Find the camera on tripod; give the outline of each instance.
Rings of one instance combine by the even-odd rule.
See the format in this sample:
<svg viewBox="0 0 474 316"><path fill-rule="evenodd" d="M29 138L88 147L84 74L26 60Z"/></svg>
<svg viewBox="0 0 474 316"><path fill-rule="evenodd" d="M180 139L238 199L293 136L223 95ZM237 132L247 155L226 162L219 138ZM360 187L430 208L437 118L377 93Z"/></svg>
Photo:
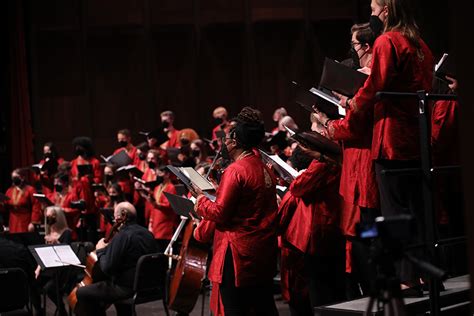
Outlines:
<svg viewBox="0 0 474 316"><path fill-rule="evenodd" d="M416 223L414 218L412 215L404 214L386 217L378 217L372 222L359 223L356 228L358 237L364 240L371 239L377 239L385 250L390 251L394 254L402 255L403 247L407 246L412 241L416 235Z"/></svg>

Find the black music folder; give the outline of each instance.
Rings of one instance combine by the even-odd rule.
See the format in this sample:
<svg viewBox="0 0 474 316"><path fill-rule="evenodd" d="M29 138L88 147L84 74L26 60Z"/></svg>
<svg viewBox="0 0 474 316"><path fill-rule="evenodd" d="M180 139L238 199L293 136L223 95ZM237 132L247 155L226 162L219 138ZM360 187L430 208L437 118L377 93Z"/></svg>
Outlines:
<svg viewBox="0 0 474 316"><path fill-rule="evenodd" d="M214 186L206 179L191 167L176 167L169 165L166 167L181 180L188 188L192 184L198 188L203 191L211 191L215 190Z"/></svg>
<svg viewBox="0 0 474 316"><path fill-rule="evenodd" d="M103 215L106 222L112 225L115 223L114 210L114 208L106 207L98 209L102 215Z"/></svg>
<svg viewBox="0 0 474 316"><path fill-rule="evenodd" d="M157 185L159 185L158 181L155 180L151 181L146 181L140 178L134 177L133 178L134 180L153 190Z"/></svg>
<svg viewBox="0 0 474 316"><path fill-rule="evenodd" d="M105 157L101 155L101 157L106 163L110 163L118 167L120 167L132 164L133 162L129 155L127 153L125 149L124 149L122 150L121 150L117 153L113 155L106 157Z"/></svg>
<svg viewBox="0 0 474 316"><path fill-rule="evenodd" d="M144 173L138 168L134 165L128 164L130 165L123 166L118 168L116 171L117 174L121 173L126 174L132 174L132 176L134 176L138 178L140 178L142 177Z"/></svg>
<svg viewBox="0 0 474 316"><path fill-rule="evenodd" d="M52 206L55 204L44 194L35 193L34 192L33 197L37 198L40 202L48 206Z"/></svg>
<svg viewBox="0 0 474 316"><path fill-rule="evenodd" d="M278 174L278 175L288 183L291 183L298 175L298 171L297 171L285 162L277 155L270 155L261 150L260 151L261 157L264 162L266 163L270 163L273 167L273 168Z"/></svg>
<svg viewBox="0 0 474 316"><path fill-rule="evenodd" d="M341 94L349 97L353 97L357 92L364 84L368 76L361 72L353 69L343 64L326 57L321 78L319 86L328 89L328 90L337 92Z"/></svg>
<svg viewBox="0 0 474 316"><path fill-rule="evenodd" d="M194 204L191 200L178 195L173 194L168 192L163 192L170 203L170 204L172 208L175 212L177 214L180 216L188 217L189 218L191 213L194 218L200 219L200 216L195 212L194 208Z"/></svg>
<svg viewBox="0 0 474 316"><path fill-rule="evenodd" d="M108 195L107 189L105 185L102 183L92 183L91 187L93 192L101 192Z"/></svg>
<svg viewBox="0 0 474 316"><path fill-rule="evenodd" d="M290 135L290 137L305 147L312 150L317 151L323 154L336 155L340 155L342 152L341 148L338 144L316 132L302 132L298 133L285 126Z"/></svg>
<svg viewBox="0 0 474 316"><path fill-rule="evenodd" d="M440 79L446 81L447 81L446 76L456 78L456 71L454 62L453 58L448 55L450 54L445 53L440 60L435 66L435 76Z"/></svg>
<svg viewBox="0 0 474 316"><path fill-rule="evenodd" d="M173 166L181 166L182 164L182 162L178 159L178 155L181 153L181 149L179 148L171 147L166 148L167 156L169 160Z"/></svg>
<svg viewBox="0 0 474 316"><path fill-rule="evenodd" d="M82 165L77 165L78 172L80 176L91 175L93 174L93 168L91 164L80 164Z"/></svg>
<svg viewBox="0 0 474 316"><path fill-rule="evenodd" d="M315 111L312 107L314 104L318 109L318 110L326 114L329 118L334 119L338 119L345 116L345 109L339 105L339 99L338 99L328 91L324 91L316 88L306 89L300 86L296 82L292 81L293 85L297 88L295 95L295 102L297 103L306 110L311 113Z"/></svg>

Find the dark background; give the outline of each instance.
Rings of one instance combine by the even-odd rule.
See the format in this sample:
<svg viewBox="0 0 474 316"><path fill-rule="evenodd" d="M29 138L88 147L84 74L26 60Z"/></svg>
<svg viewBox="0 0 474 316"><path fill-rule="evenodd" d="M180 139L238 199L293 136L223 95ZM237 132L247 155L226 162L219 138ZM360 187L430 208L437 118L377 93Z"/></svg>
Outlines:
<svg viewBox="0 0 474 316"><path fill-rule="evenodd" d="M72 156L71 140L74 136L83 135L93 137L97 154L109 154L115 146L115 131L126 127L131 129L136 143L144 140L136 134L141 130L149 130L156 126L161 111L171 108L177 115L176 126L180 128L191 127L204 136L208 136L212 125L212 109L220 105L227 107L231 116L236 114L242 106L251 105L261 110L267 123L267 129L272 128L271 114L276 107L285 106L301 127L309 127L308 114L293 102L290 82L294 80L309 87L318 81L324 56L340 59L346 59L350 41L349 29L354 22L366 22L370 13L370 0L323 0L319 1L299 0L190 0L183 1L167 0L30 0L24 2L24 17L35 151L35 158L39 159L43 142L53 140L66 160ZM446 24L432 25L435 20L428 13L442 10L432 1L416 1L420 24L425 38L438 56L447 47Z"/></svg>

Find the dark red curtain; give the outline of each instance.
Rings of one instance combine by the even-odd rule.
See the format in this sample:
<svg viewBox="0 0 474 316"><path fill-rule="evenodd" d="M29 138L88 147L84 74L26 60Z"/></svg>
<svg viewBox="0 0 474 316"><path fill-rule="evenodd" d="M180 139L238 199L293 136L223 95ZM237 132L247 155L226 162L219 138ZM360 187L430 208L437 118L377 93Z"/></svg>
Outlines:
<svg viewBox="0 0 474 316"><path fill-rule="evenodd" d="M23 0L8 0L8 19L9 41L9 70L10 76L9 80L10 108L10 144L9 148L12 166L14 168L23 167L33 163L33 136L28 81L28 72L25 43L23 4Z"/></svg>

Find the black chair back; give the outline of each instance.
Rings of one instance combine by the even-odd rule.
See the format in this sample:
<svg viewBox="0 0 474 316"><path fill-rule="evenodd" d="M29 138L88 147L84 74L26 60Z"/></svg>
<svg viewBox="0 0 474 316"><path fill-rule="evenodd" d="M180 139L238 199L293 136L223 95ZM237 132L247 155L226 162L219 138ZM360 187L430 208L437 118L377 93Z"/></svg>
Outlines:
<svg viewBox="0 0 474 316"><path fill-rule="evenodd" d="M29 299L29 293L28 282L26 274L22 269L18 268L7 268L5 269L0 269L0 312L6 312L21 309L28 305Z"/></svg>
<svg viewBox="0 0 474 316"><path fill-rule="evenodd" d="M156 253L155 254L151 254L140 257L137 263L136 272L135 271L134 289L137 301L162 299L163 295L165 282L167 258L163 253Z"/></svg>
<svg viewBox="0 0 474 316"><path fill-rule="evenodd" d="M71 247L73 251L77 256L82 264L85 264L87 255L95 249L95 247L93 243L89 242L71 242Z"/></svg>

